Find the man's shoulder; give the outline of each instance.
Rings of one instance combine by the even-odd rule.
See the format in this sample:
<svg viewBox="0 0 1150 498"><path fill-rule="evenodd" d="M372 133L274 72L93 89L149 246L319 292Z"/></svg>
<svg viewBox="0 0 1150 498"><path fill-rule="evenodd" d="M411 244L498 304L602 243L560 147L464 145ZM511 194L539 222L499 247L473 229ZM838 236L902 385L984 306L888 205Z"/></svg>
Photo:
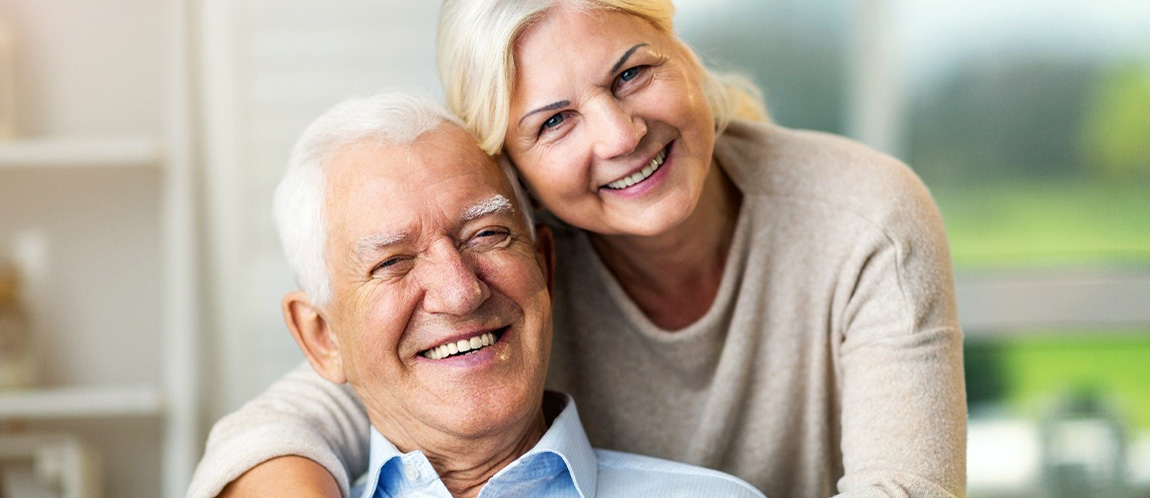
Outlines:
<svg viewBox="0 0 1150 498"><path fill-rule="evenodd" d="M763 494L746 482L734 476L715 470L652 457L595 448L598 465L598 497L605 498L617 496L640 497L689 497L708 496L762 498Z"/></svg>

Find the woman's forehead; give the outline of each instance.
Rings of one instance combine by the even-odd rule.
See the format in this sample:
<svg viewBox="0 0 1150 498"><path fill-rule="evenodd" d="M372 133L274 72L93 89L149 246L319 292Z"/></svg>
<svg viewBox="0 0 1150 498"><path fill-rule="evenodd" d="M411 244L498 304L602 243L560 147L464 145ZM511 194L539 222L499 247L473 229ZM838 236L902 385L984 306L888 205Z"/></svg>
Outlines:
<svg viewBox="0 0 1150 498"><path fill-rule="evenodd" d="M570 2L559 2L559 4L544 11L522 29L517 38L516 42L521 42L533 32L545 27L549 27L560 33L575 32L592 28L597 35L613 34L608 32L603 32L602 28L625 29L639 23L655 28L654 24L645 18L626 11L589 2L576 2L576 5L570 5Z"/></svg>
<svg viewBox="0 0 1150 498"><path fill-rule="evenodd" d="M616 59L626 51L638 44L661 45L665 42L663 34L652 24L643 18L615 10L596 9L586 12L557 9L524 31L515 44L514 55L517 72L516 78L517 82L523 81L525 75L537 76L551 71L531 71L535 65L557 65L566 70L586 68L603 72L606 77Z"/></svg>
<svg viewBox="0 0 1150 498"><path fill-rule="evenodd" d="M508 124L513 127L528 112L550 105L569 105L579 100L583 92L610 84L620 70L625 69L638 60L652 61L641 57L645 53L667 54L671 39L644 18L613 10L596 9L593 16L580 12L556 13L535 26L520 39L514 50L516 72L510 94L511 120Z"/></svg>

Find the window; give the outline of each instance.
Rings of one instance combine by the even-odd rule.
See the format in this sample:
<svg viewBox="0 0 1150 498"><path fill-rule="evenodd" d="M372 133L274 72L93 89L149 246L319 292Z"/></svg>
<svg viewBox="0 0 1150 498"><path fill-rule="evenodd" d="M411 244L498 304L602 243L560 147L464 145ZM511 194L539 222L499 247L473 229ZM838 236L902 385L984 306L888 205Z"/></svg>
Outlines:
<svg viewBox="0 0 1150 498"><path fill-rule="evenodd" d="M971 496L1032 496L1041 488L1050 496L1100 496L1117 494L1115 486L1146 494L1150 488L1150 360L1150 49L1150 3L1138 0L965 0L861 0L857 2L779 0L678 0L678 31L714 66L742 69L763 87L773 120L785 126L817 129L850 135L908 162L930 188L945 218L956 269L960 315L967 335L967 374L971 421L969 474ZM1066 440L1082 450L1071 454L1059 453Z"/></svg>

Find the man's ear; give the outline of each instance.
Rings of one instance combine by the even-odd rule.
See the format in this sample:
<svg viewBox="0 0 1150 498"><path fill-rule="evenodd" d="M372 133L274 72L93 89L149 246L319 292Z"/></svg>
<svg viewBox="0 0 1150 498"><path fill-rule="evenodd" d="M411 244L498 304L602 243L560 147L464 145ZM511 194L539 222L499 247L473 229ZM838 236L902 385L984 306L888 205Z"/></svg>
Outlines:
<svg viewBox="0 0 1150 498"><path fill-rule="evenodd" d="M343 370L338 338L321 312L310 300L305 292L297 290L288 294L283 298L282 309L285 321L294 338L314 370L327 380L339 384L345 383L347 379Z"/></svg>
<svg viewBox="0 0 1150 498"><path fill-rule="evenodd" d="M555 252L554 241L554 237L550 227L544 224L536 224L536 256L541 269L544 273L547 283L549 294L554 295Z"/></svg>

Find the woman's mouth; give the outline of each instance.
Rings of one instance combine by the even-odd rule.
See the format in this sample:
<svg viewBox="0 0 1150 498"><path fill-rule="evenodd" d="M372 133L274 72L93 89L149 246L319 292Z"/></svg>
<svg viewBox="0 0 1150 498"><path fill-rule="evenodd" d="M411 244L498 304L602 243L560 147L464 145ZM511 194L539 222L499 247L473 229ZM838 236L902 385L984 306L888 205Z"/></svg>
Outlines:
<svg viewBox="0 0 1150 498"><path fill-rule="evenodd" d="M645 166L638 171L603 186L606 188L616 190L628 188L645 180L654 174L663 164L670 144L668 146L660 150L652 160Z"/></svg>

